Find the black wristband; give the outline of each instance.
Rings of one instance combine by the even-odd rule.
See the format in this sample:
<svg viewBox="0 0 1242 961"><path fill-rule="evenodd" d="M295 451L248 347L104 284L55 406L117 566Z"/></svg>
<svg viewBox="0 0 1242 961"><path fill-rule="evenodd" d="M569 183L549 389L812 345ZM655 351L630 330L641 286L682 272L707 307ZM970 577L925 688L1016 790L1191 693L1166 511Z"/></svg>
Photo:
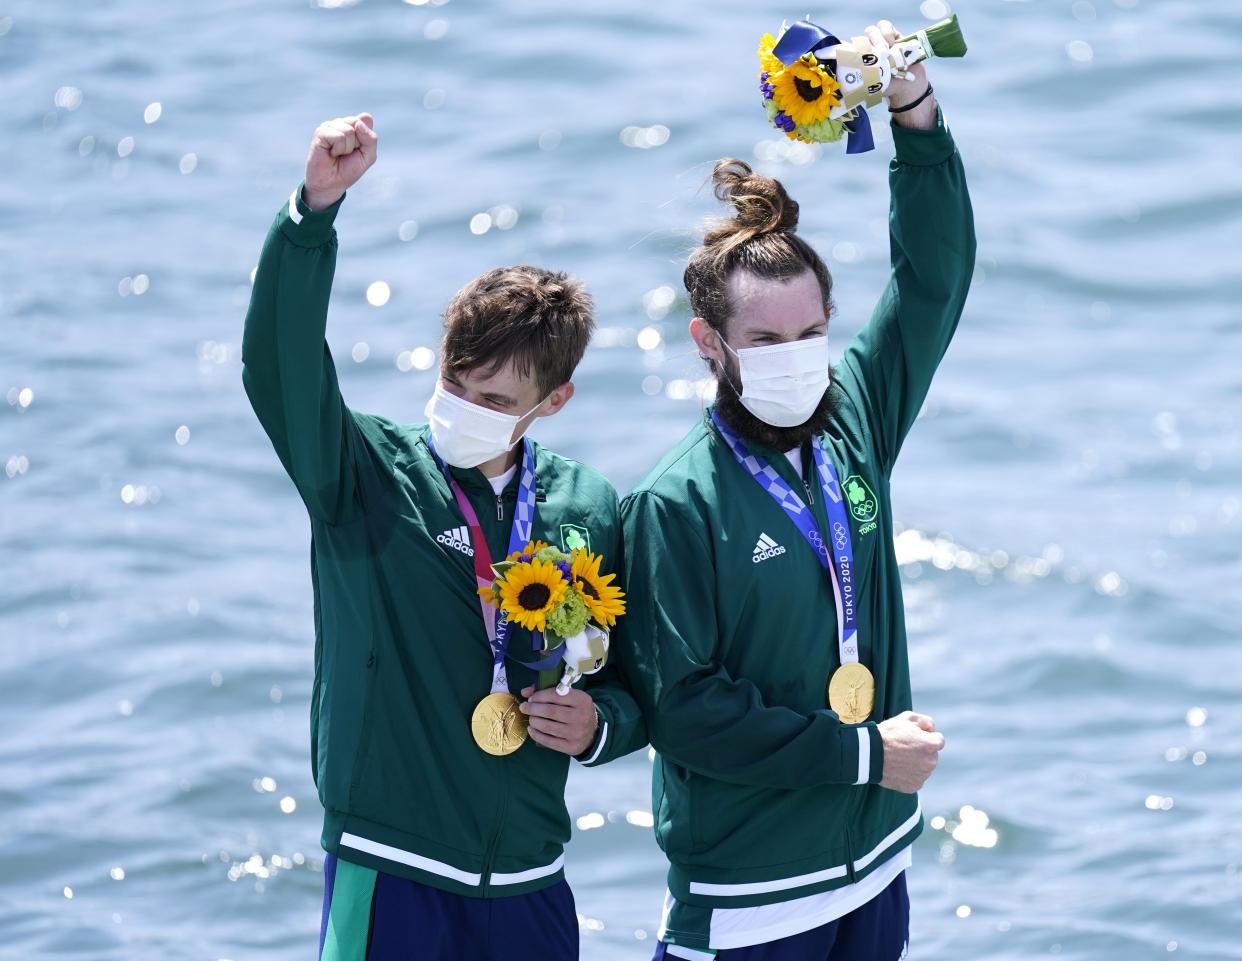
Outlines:
<svg viewBox="0 0 1242 961"><path fill-rule="evenodd" d="M927 97L933 93L933 86L929 83L926 90L915 100L898 108L889 108L889 112L894 114L906 112L916 107L924 101Z"/></svg>

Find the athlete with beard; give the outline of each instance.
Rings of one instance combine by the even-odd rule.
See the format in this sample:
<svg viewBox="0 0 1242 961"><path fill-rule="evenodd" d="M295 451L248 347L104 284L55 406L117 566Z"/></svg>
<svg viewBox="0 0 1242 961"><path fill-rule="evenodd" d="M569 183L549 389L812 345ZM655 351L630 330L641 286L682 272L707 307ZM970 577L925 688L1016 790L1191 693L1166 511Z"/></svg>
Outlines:
<svg viewBox="0 0 1242 961"><path fill-rule="evenodd" d="M961 316L973 268L976 239L962 163L920 66L914 83L896 83L888 98L896 156L890 166L892 275L868 323L830 368L828 339L833 283L823 259L797 234L798 206L779 183L734 160L719 161L714 172L716 195L736 212L709 231L684 272L694 318L689 331L717 379L717 403L622 504L629 597L627 670L658 753L652 790L657 839L669 859L668 891L655 957L761 961L891 961L907 950L909 906L904 874L923 823L916 793L935 768L944 740L930 716L914 713L889 495L891 469ZM898 36L890 23L867 29L874 42Z"/></svg>

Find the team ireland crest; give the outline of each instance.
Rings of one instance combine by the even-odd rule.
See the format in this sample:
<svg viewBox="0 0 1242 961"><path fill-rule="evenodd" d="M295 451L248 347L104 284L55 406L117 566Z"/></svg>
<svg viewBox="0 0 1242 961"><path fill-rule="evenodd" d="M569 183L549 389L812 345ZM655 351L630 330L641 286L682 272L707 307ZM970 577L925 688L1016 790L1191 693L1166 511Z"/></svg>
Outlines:
<svg viewBox="0 0 1242 961"><path fill-rule="evenodd" d="M848 476L843 485L845 495L851 514L855 521L863 523L875 520L877 514L878 504L876 496L861 476L856 474Z"/></svg>
<svg viewBox="0 0 1242 961"><path fill-rule="evenodd" d="M563 550L568 553L581 549L590 552L590 534L587 528L579 525L571 524L560 524L560 531Z"/></svg>

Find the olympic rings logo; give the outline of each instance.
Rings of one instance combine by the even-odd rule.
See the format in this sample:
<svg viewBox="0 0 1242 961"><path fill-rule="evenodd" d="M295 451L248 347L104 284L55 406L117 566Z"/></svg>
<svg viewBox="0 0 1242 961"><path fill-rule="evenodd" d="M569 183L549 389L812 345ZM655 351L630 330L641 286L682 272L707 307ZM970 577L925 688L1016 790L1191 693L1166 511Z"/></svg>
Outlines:
<svg viewBox="0 0 1242 961"><path fill-rule="evenodd" d="M834 524L833 534L834 532L834 544L838 550L844 550L848 542L848 533L844 526L839 522Z"/></svg>

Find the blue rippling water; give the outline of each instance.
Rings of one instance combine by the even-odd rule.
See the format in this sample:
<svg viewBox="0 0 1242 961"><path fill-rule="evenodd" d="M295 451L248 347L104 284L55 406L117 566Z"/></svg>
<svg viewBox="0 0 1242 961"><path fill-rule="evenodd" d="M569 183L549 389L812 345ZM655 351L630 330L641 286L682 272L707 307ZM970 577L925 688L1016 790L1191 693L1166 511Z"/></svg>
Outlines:
<svg viewBox="0 0 1242 961"><path fill-rule="evenodd" d="M240 391L239 340L250 275L266 225L300 176L309 134L320 119L370 109L382 134L381 161L347 201L329 339L352 405L415 421L432 384L439 309L459 284L494 263L530 260L573 270L595 291L602 328L581 372L574 411L541 427L541 440L602 468L623 492L697 416L700 367L686 335L679 273L697 225L714 210L703 180L716 156L742 155L783 180L803 205L803 230L831 260L837 283L836 349L857 329L885 280L886 133L871 156L790 147L765 126L753 95L754 40L803 8L759 10L743 2L634 4L345 2L82 3L18 1L0 5L4 148L0 172L0 753L0 956L27 959L299 959L313 954L321 880L317 806L306 753L312 631L305 516ZM897 472L895 495L918 708L935 715L950 744L922 799L930 822L911 870L913 951L918 958L1242 958L1240 467L1242 107L1233 40L1242 33L1238 6L1168 0L961 3L970 56L931 69L970 174L980 240L977 276L961 328ZM649 834L648 758L640 754L601 771L573 773L568 803L579 826L569 854L587 960L649 957L662 893L663 862ZM941 15L944 3L864 2L811 12L846 34L882 16L908 27ZM365 294L379 280L391 296L377 308Z"/></svg>

